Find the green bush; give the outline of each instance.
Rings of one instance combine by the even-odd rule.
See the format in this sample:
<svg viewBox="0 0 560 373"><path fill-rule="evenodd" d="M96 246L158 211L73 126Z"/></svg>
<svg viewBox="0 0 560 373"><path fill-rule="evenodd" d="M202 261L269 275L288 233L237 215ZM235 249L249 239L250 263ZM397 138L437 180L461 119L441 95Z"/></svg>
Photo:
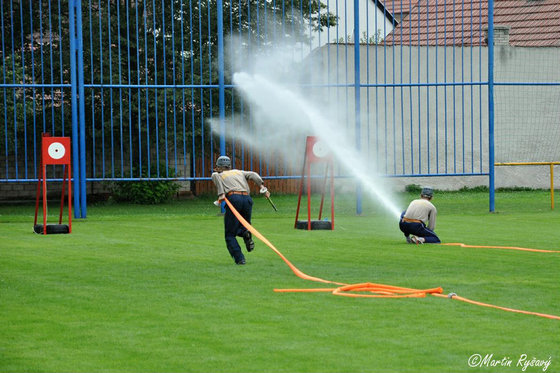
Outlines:
<svg viewBox="0 0 560 373"><path fill-rule="evenodd" d="M487 186L480 186L470 187L464 186L457 191L460 192L484 192L488 193L489 191L489 187Z"/></svg>
<svg viewBox="0 0 560 373"><path fill-rule="evenodd" d="M409 184L405 186L405 191L409 193L421 193L422 188L420 185L416 184Z"/></svg>
<svg viewBox="0 0 560 373"><path fill-rule="evenodd" d="M136 181L117 181L111 183L111 189L113 198L117 201L122 202L129 202L137 204L159 204L167 201L179 190L179 184L171 180L140 180ZM157 171L155 168L151 170L150 175L153 178L157 177ZM169 168L168 173L170 177L175 177L175 171ZM142 172L142 177L148 179L147 170Z"/></svg>

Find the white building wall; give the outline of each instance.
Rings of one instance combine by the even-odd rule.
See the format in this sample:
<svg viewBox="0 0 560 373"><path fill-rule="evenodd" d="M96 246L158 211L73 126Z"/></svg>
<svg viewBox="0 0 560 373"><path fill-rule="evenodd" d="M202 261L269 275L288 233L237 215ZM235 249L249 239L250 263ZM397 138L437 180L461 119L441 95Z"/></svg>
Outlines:
<svg viewBox="0 0 560 373"><path fill-rule="evenodd" d="M337 42L346 43L353 43L356 39L360 41L379 42L392 31L394 27L388 18L388 15L378 8L374 0L360 0L359 17L359 28L358 37L356 38L354 30L354 0L323 0L323 4L327 5L327 10L339 17L337 25L330 28L325 28L320 32L313 32L311 47L313 49L321 47L328 43L333 43Z"/></svg>
<svg viewBox="0 0 560 373"><path fill-rule="evenodd" d="M487 48L455 47L391 47L363 45L360 51L361 83L379 86L360 89L361 107L362 149L367 149L364 155L383 174L419 174L486 173L489 169L489 144L487 78ZM556 85L534 86L507 84L495 86L495 152L496 162L560 161L560 87ZM504 83L519 82L560 82L560 48L525 48L505 46L495 46L495 81ZM348 52L325 47L316 55L321 57L323 71L317 78L324 83L353 84L354 72L353 45L347 45ZM496 167L496 187L513 187L550 188L549 166ZM488 176L441 176L437 177L398 177L391 181L399 189L408 184L428 184L441 189L456 189L466 186L488 185ZM352 133L354 126L354 87L329 88L329 102L338 102L340 108L338 121ZM447 86L417 88L414 84L447 83ZM554 180L556 188L560 187L560 171L557 165ZM473 85L463 85L463 82L478 82ZM390 87L402 83L404 87Z"/></svg>

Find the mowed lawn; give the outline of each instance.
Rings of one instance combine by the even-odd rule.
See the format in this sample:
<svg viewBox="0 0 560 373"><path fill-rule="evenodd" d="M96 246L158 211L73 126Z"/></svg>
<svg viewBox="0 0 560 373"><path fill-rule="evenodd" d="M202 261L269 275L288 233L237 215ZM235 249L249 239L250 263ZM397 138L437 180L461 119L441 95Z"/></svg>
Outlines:
<svg viewBox="0 0 560 373"><path fill-rule="evenodd" d="M0 372L512 372L520 372L519 358L551 361L546 372L560 372L560 320L503 311L432 296L400 299L350 298L324 293L276 293L273 289L329 287L296 277L280 257L258 240L245 266L235 266L226 249L223 237L223 219L209 197L152 206L105 204L89 206L87 219L73 220L73 234L40 236L32 233L34 205L0 206ZM284 254L295 266L308 275L348 284L370 282L414 288L443 287L445 295L452 292L473 300L516 309L560 315L560 254L405 243L395 217L365 198L362 216L355 215L355 199L337 195L335 231L305 231L293 229L297 196L272 196L279 210L276 214L262 197L255 197L253 225ZM497 245L560 250L560 205L552 212L548 191L497 192L495 213L489 213L487 192L436 193L434 200L439 212L437 231L443 242L461 242L473 245ZM506 362L505 366L468 366L475 354ZM395 196L396 205L402 210L415 195L404 193ZM543 372L543 367L527 366L525 372ZM49 221L54 223L57 206L53 204Z"/></svg>

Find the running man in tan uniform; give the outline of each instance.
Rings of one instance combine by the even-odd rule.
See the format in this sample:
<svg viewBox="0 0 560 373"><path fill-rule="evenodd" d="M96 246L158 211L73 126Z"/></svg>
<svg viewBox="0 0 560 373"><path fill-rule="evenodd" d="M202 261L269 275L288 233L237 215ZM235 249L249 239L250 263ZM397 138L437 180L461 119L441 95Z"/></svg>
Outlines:
<svg viewBox="0 0 560 373"><path fill-rule="evenodd" d="M211 177L217 189L218 199L220 203L227 197L229 201L247 222L251 223L251 217L253 201L250 195L250 189L248 184L248 180L255 182L260 188L260 193L265 195L268 198L270 194L265 186L261 177L256 172L231 169L231 161L229 157L225 156L220 156L216 162L216 169ZM241 224L226 204L224 219L225 239L228 251L237 265L245 265L246 260L242 252L236 237L238 236L243 238L247 251L250 252L254 249L254 243L250 232Z"/></svg>
<svg viewBox="0 0 560 373"><path fill-rule="evenodd" d="M434 231L436 225L437 211L436 207L431 202L433 195L433 189L429 187L424 187L421 192L421 198L412 201L409 205L406 211L402 212L399 224L399 228L404 234L408 243L414 243L418 244L429 243L440 243L440 240Z"/></svg>

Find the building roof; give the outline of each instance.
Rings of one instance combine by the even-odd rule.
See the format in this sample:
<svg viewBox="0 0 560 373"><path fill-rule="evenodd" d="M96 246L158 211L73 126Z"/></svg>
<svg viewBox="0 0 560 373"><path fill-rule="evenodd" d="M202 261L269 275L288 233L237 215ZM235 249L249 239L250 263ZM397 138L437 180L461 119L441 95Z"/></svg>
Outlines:
<svg viewBox="0 0 560 373"><path fill-rule="evenodd" d="M378 0L371 0L376 6L384 15L391 24L395 25L397 24L397 20L395 20L394 16L394 12L392 12L386 5L386 1L385 4L382 1Z"/></svg>
<svg viewBox="0 0 560 373"><path fill-rule="evenodd" d="M420 0L410 13L384 40L385 45L461 45L473 46L486 45L486 33L488 21L488 0ZM494 0L494 27L501 26L509 27L509 44L515 46L529 46L533 47L560 46L560 0Z"/></svg>
<svg viewBox="0 0 560 373"><path fill-rule="evenodd" d="M418 0L387 0L383 3L385 3L385 9L391 12L392 14L409 13L411 9L415 7L417 3Z"/></svg>

